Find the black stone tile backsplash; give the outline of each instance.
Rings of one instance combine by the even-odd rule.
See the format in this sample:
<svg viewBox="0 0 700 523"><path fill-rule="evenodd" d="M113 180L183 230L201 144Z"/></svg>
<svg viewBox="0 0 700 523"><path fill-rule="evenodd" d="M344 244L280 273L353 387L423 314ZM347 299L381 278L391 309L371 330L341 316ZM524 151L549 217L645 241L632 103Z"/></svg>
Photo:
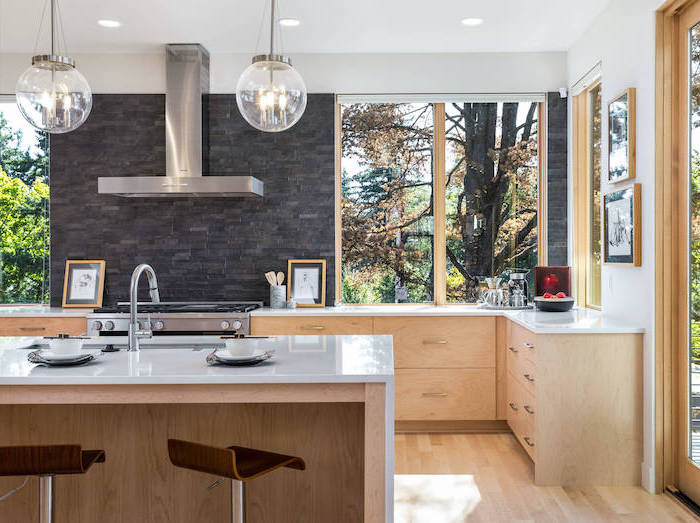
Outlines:
<svg viewBox="0 0 700 523"><path fill-rule="evenodd" d="M548 265L557 266L563 266L568 265L567 190L567 98L561 98L558 92L550 92L547 96L547 186L548 203L547 222L548 240L547 244L548 254Z"/></svg>
<svg viewBox="0 0 700 523"><path fill-rule="evenodd" d="M65 259L106 259L105 305L127 300L131 272L138 263L150 263L156 269L162 300L269 300L269 289L263 273L272 270L285 272L289 258L325 258L327 262L327 304L332 304L335 285L334 262L334 97L330 94L309 94L307 110L298 124L284 133L263 133L252 128L239 116L234 95L209 95L209 172L218 175L253 174L265 183L264 199L225 198L135 199L97 194L97 178L101 176L164 175L165 167L164 95L94 95L92 112L87 122L75 132L51 137L51 304L61 305ZM144 281L139 299L148 299Z"/></svg>

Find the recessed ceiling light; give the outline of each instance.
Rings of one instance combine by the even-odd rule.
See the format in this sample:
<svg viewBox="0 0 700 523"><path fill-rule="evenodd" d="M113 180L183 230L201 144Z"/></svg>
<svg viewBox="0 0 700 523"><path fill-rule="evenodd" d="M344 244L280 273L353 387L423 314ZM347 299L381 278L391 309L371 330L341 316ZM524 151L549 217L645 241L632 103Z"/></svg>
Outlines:
<svg viewBox="0 0 700 523"><path fill-rule="evenodd" d="M102 19L97 22L100 26L108 28L117 28L121 26L121 24L119 21L106 19Z"/></svg>
<svg viewBox="0 0 700 523"><path fill-rule="evenodd" d="M300 25L300 21L298 19L292 18L283 18L279 19L279 24L283 26L290 27L295 27Z"/></svg>
<svg viewBox="0 0 700 523"><path fill-rule="evenodd" d="M483 24L484 20L481 18L467 18L460 20L463 25L472 27L477 26Z"/></svg>

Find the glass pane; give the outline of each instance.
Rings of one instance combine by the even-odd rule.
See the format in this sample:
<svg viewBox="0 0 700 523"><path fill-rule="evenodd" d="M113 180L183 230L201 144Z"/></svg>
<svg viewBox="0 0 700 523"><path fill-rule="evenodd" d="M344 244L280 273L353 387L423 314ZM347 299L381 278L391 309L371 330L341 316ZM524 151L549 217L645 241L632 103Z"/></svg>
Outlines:
<svg viewBox="0 0 700 523"><path fill-rule="evenodd" d="M433 104L400 103L396 104L349 104L342 107L342 302L347 303L417 303L433 301L433 211L432 206L433 172Z"/></svg>
<svg viewBox="0 0 700 523"><path fill-rule="evenodd" d="M48 135L37 131L23 119L13 100L12 102L0 102L0 303L49 303L49 221L48 217L49 189Z"/></svg>
<svg viewBox="0 0 700 523"><path fill-rule="evenodd" d="M538 154L538 104L530 102L488 103L465 103L446 103L446 207L447 301L454 303L473 303L477 302L479 281L484 277L507 276L509 267L531 269L537 264ZM529 285L531 295L534 288L531 270Z"/></svg>
<svg viewBox="0 0 700 523"><path fill-rule="evenodd" d="M690 228L689 233L690 266L689 289L690 342L689 359L690 404L689 421L690 427L689 458L700 465L700 153L699 149L700 145L700 33L696 25L690 32L690 72L689 165L690 180L689 193Z"/></svg>
<svg viewBox="0 0 700 523"><path fill-rule="evenodd" d="M600 306L601 302L601 115L602 105L600 83L589 91L589 105L590 109L589 120L590 133L589 138L590 164L589 182L590 190L590 222L588 286L587 298L587 305Z"/></svg>

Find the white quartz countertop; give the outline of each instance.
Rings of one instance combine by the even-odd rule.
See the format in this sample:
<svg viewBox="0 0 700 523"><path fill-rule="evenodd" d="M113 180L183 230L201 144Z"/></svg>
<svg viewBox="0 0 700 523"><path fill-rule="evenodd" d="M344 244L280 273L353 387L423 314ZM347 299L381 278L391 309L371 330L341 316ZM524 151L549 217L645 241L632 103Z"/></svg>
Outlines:
<svg viewBox="0 0 700 523"><path fill-rule="evenodd" d="M13 305L9 306L0 306L0 318L7 317L84 317L93 312L93 308L69 308L53 307L42 305Z"/></svg>
<svg viewBox="0 0 700 523"><path fill-rule="evenodd" d="M271 309L266 307L252 312L251 316L424 316L505 317L538 334L616 334L645 333L644 328L627 323L610 317L601 312L577 307L571 311L560 313L542 312L534 310L514 311L489 310L467 305L454 305L438 306L426 304L422 305L397 305L360 306L316 307L289 309Z"/></svg>
<svg viewBox="0 0 700 523"><path fill-rule="evenodd" d="M213 384L288 383L356 383L393 381L393 344L391 335L358 335L354 336L284 336L244 340L257 342L260 348L276 351L273 358L255 366L241 367L219 365L209 366L205 359L215 345L224 343L217 336L166 336L143 341L139 352L120 351L103 353L94 345L86 349L99 355L92 361L82 366L64 367L45 367L27 361L28 346L41 339L24 337L0 337L0 385L69 385L92 384ZM103 345L107 342L117 345L126 344L126 337L93 338L89 343ZM198 350L192 350L195 343L201 344Z"/></svg>

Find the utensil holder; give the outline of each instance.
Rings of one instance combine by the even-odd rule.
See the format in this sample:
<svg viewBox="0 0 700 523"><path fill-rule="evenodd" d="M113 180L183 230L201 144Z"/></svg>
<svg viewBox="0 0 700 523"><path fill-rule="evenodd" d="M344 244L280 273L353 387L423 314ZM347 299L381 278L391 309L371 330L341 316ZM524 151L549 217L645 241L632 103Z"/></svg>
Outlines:
<svg viewBox="0 0 700 523"><path fill-rule="evenodd" d="M286 308L286 285L270 285L270 307L273 309L281 309Z"/></svg>

